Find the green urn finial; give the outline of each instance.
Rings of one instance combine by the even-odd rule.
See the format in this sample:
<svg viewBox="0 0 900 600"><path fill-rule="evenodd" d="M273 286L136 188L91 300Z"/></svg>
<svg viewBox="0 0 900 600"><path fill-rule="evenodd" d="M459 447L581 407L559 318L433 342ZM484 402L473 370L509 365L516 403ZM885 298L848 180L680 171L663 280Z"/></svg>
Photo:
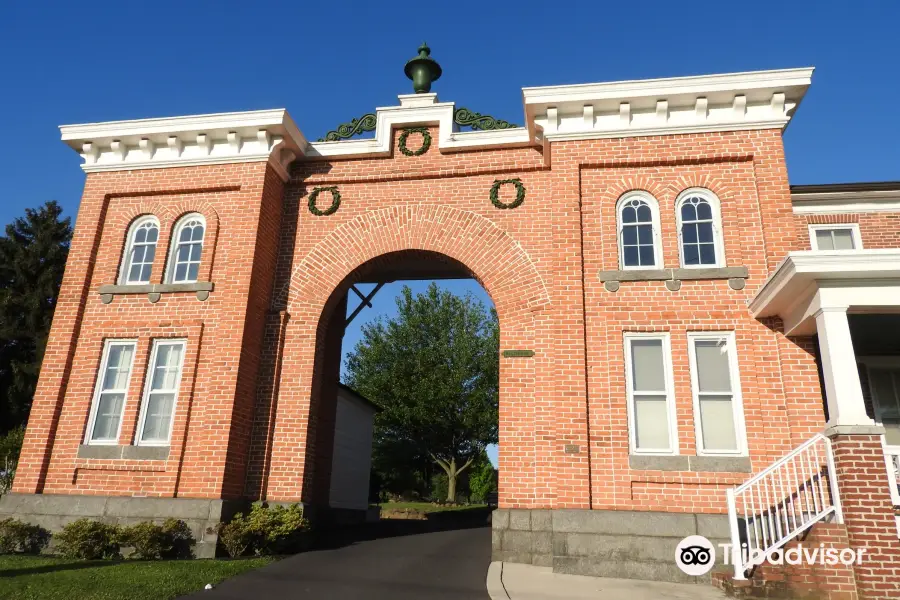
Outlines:
<svg viewBox="0 0 900 600"><path fill-rule="evenodd" d="M442 71L441 67L434 59L430 57L431 50L424 41L418 49L419 55L407 61L404 69L406 76L413 81L413 88L416 93L427 93L430 91L432 82L440 78Z"/></svg>

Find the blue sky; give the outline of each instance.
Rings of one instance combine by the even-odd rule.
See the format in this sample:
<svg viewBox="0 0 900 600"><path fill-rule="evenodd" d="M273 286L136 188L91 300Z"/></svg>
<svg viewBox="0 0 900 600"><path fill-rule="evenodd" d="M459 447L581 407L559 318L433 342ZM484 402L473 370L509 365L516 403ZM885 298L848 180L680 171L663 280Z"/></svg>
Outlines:
<svg viewBox="0 0 900 600"><path fill-rule="evenodd" d="M442 99L515 122L522 122L521 87L807 66L817 66L812 85L785 137L791 183L813 183L900 179L900 120L895 105L899 93L897 24L900 20L900 1L799 1L770 4L695 1L585 2L558 4L525 0L451 6L444 3L370 2L98 1L88 2L5 2L0 10L0 107L4 143L0 143L0 170L4 182L0 205L0 225L51 198L59 201L70 216L76 213L83 183L79 157L59 141L58 124L286 107L307 137L315 139L342 122L378 107L396 104L396 95L412 89L401 68L425 39L445 72L433 88ZM377 310L391 310L391 293L381 292Z"/></svg>

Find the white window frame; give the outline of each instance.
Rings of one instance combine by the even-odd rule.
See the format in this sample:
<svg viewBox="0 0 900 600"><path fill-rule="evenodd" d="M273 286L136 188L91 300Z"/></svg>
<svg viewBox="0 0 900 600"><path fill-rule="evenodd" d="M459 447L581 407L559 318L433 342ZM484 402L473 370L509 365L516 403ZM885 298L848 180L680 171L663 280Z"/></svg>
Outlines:
<svg viewBox="0 0 900 600"><path fill-rule="evenodd" d="M850 252L863 249L862 240L858 223L843 223L841 224L810 224L808 227L810 239L810 246L813 251L819 251L816 231L823 230L848 229L851 233L854 248L850 250L830 250L837 252Z"/></svg>
<svg viewBox="0 0 900 600"><path fill-rule="evenodd" d="M139 228L148 222L152 222L156 225L157 233L156 252L159 252L159 245L161 229L159 220L154 215L143 215L134 221L128 229L124 251L120 264L120 269L118 279L119 285L145 285L153 283L152 278L152 265L151 268L150 280L146 282L128 282L128 276L132 265L131 260L131 256L135 241L136 234Z"/></svg>
<svg viewBox="0 0 900 600"><path fill-rule="evenodd" d="M674 389L674 380L671 356L670 334L666 332L625 332L623 345L625 364L626 397L628 420L630 452L636 455L679 455L678 433ZM636 340L645 340L654 339L662 340L663 364L665 371L664 377L666 388L666 403L670 445L670 449L641 449L637 447L636 435L632 362L631 357L631 341Z"/></svg>
<svg viewBox="0 0 900 600"><path fill-rule="evenodd" d="M736 337L733 331L688 332L688 348L694 417L696 446L698 455L709 456L749 456L744 412L740 381L740 372L737 351ZM700 408L699 373L696 360L695 342L700 341L719 341L723 339L726 343L728 348L729 371L731 383L732 406L736 440L736 450L706 450L703 446L703 439L702 422Z"/></svg>
<svg viewBox="0 0 900 600"><path fill-rule="evenodd" d="M707 268L720 268L726 266L721 213L721 203L718 197L707 188L688 188L680 193L676 199L675 206L675 211L678 241L679 262L682 268L696 269ZM689 265L685 264L682 220L681 211L683 203L689 198L695 196L702 198L710 204L712 214L713 240L716 257L716 264L709 264Z"/></svg>
<svg viewBox="0 0 900 600"><path fill-rule="evenodd" d="M153 340L151 354L145 375L144 389L142 394L140 412L138 423L135 433L135 446L170 446L178 400L184 369L185 358L187 350L187 340L180 338L159 338ZM181 361L176 381L169 426L169 438L164 441L151 440L146 442L142 438L153 377L158 350L161 345L182 345Z"/></svg>
<svg viewBox="0 0 900 600"><path fill-rule="evenodd" d="M664 269L661 243L660 220L658 201L647 192L637 190L628 192L619 198L616 205L617 242L620 270L641 270ZM635 199L640 199L647 203L651 212L651 224L653 235L654 265L642 266L626 266L624 262L624 248L622 210L624 204Z"/></svg>
<svg viewBox="0 0 900 600"><path fill-rule="evenodd" d="M118 445L128 400L128 396L136 358L137 348L137 339L107 339L104 343L99 366L95 379L95 383L87 425L83 440L84 445ZM133 346L131 365L128 374L122 404L121 414L115 438L111 440L94 440L92 437L99 407L100 396L108 365L110 349L115 346L129 346Z"/></svg>
<svg viewBox="0 0 900 600"><path fill-rule="evenodd" d="M207 221L203 215L199 213L189 213L180 218L173 229L172 237L170 241L169 256L166 271L165 282L171 284L192 283L196 283L199 279L188 279L181 281L175 281L176 269L178 262L177 253L178 255L179 239L182 231L187 223L192 220L197 220L202 223L204 230L203 238L201 241L201 252L200 265L203 265L203 253L206 247L206 242L208 231ZM198 278L200 273L198 268Z"/></svg>

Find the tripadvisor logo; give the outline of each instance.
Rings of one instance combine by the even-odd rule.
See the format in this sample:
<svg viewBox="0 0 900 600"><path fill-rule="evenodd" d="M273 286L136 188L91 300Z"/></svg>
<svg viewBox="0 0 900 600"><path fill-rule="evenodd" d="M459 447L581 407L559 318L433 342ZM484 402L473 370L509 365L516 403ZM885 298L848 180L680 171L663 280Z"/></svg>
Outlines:
<svg viewBox="0 0 900 600"><path fill-rule="evenodd" d="M732 544L719 544L724 565L734 565L739 558L742 566L762 564L783 565L797 565L802 564L832 566L839 564L848 565L863 563L865 549L860 549L825 547L824 543L816 547L810 547L800 543L788 549L779 547L764 551L756 548L748 549L747 544L742 544L740 548L734 548ZM700 576L709 572L715 564L716 554L715 545L703 536L693 535L685 538L677 545L675 553L676 564L685 573L692 576Z"/></svg>
<svg viewBox="0 0 900 600"><path fill-rule="evenodd" d="M677 566L687 575L698 576L708 573L715 564L715 547L707 538L694 534L683 539L676 548L675 557Z"/></svg>

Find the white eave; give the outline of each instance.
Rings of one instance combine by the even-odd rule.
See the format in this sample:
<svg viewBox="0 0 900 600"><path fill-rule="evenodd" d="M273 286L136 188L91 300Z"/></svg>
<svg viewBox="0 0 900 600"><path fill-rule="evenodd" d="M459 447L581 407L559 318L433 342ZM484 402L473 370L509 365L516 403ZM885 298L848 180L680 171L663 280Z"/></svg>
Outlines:
<svg viewBox="0 0 900 600"><path fill-rule="evenodd" d="M85 172L128 170L214 164L270 161L282 177L286 179L288 164L307 152L309 144L285 109L268 110L93 123L61 126L62 140L79 153L86 160L82 167Z"/></svg>
<svg viewBox="0 0 900 600"><path fill-rule="evenodd" d="M423 125L438 125L436 145L441 152L462 150L537 146L554 141L770 128L784 129L810 83L812 68L576 85L524 88L525 127L483 131L460 131L454 121L455 105L451 102L439 102L435 94L399 95L399 106L377 108L375 137L308 143L285 109L149 119L61 126L62 139L85 158L82 168L87 172L140 169L269 160L285 179L288 175L287 168L294 159L320 160L335 157L389 156L392 151L392 129Z"/></svg>
<svg viewBox="0 0 900 600"><path fill-rule="evenodd" d="M900 212L900 183L891 181L887 184L878 184L871 189L855 189L843 190L841 185L835 185L829 190L829 186L815 186L823 188L816 191L792 191L791 196L794 214L842 214L866 212Z"/></svg>
<svg viewBox="0 0 900 600"><path fill-rule="evenodd" d="M811 82L813 68L779 70L601 83L523 88L523 99L529 131L542 130L547 141L555 141L759 129L785 129Z"/></svg>
<svg viewBox="0 0 900 600"><path fill-rule="evenodd" d="M809 307L815 295L823 288L838 290L845 299L848 291L858 292L853 301L847 301L845 305L883 305L878 290L888 291L900 285L900 249L877 249L872 250L816 251L795 251L788 254L749 302L750 313L756 318L778 316L785 320L785 333L796 333L803 322L813 316Z"/></svg>

